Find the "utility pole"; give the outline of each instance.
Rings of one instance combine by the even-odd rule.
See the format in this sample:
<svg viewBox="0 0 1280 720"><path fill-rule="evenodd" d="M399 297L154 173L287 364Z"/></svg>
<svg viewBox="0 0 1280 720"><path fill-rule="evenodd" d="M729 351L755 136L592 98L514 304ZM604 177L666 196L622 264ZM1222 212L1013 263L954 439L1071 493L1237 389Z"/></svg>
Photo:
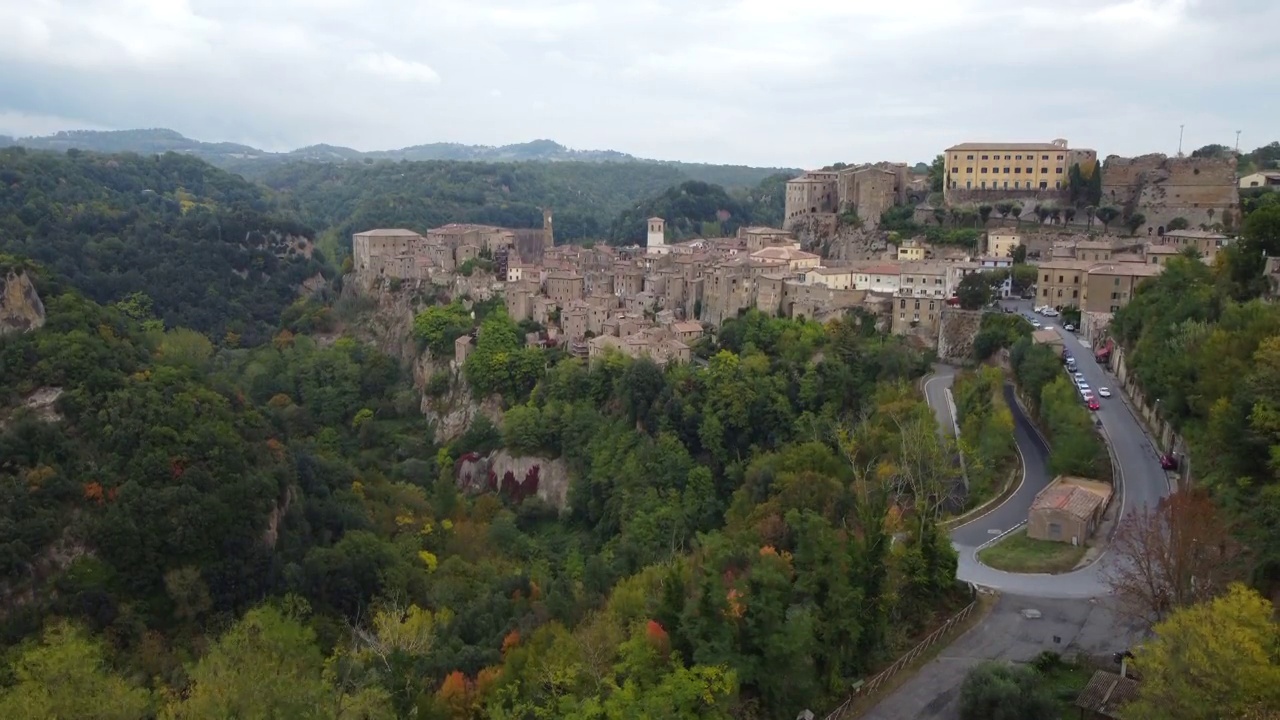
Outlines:
<svg viewBox="0 0 1280 720"><path fill-rule="evenodd" d="M1238 154L1239 152L1239 141L1241 133L1241 130L1237 130L1236 132L1235 153Z"/></svg>
<svg viewBox="0 0 1280 720"><path fill-rule="evenodd" d="M1181 157L1182 155L1183 134L1185 126L1184 124L1180 124L1180 130L1177 156Z"/></svg>

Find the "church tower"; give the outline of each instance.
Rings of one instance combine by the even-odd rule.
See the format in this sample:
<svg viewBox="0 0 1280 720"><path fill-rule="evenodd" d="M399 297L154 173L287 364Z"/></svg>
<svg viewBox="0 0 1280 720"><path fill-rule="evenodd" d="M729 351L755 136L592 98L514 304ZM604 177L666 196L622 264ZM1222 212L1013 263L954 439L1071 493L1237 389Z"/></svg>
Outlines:
<svg viewBox="0 0 1280 720"><path fill-rule="evenodd" d="M548 208L543 208L543 249L554 247L554 239L552 211Z"/></svg>
<svg viewBox="0 0 1280 720"><path fill-rule="evenodd" d="M647 222L648 229L647 234L647 252L650 254L661 254L666 253L668 249L665 244L665 219L658 217L650 217Z"/></svg>

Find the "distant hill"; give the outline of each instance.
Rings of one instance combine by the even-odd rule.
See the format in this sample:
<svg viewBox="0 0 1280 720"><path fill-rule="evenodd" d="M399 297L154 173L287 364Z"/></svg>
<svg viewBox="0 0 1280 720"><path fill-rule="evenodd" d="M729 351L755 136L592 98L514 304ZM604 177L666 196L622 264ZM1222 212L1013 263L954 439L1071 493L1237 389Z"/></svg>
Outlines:
<svg viewBox="0 0 1280 720"><path fill-rule="evenodd" d="M672 166L688 178L732 188L752 187L770 175L781 173L798 174L800 170L789 168L770 168L649 160L612 150L574 150L547 139L502 146L465 145L454 143L432 143L391 150L364 152L349 148L324 144L314 145L283 153L275 153L235 143L213 143L190 139L170 129L140 129L116 131L64 131L48 136L14 138L0 135L0 146L17 145L31 149L64 151L74 149L106 153L133 152L144 154L171 152L187 154L256 180L280 165L296 162L363 163L382 161L424 161L437 160L491 162L566 162L654 164Z"/></svg>

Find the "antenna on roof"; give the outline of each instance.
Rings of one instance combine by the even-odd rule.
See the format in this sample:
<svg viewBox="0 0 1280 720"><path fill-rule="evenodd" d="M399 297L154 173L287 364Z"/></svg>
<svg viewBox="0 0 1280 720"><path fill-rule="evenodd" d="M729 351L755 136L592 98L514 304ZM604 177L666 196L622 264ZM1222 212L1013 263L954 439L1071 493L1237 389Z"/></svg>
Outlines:
<svg viewBox="0 0 1280 720"><path fill-rule="evenodd" d="M1183 136L1185 125L1180 123L1180 130L1178 146L1177 156L1182 158L1183 154L1182 149L1183 140Z"/></svg>

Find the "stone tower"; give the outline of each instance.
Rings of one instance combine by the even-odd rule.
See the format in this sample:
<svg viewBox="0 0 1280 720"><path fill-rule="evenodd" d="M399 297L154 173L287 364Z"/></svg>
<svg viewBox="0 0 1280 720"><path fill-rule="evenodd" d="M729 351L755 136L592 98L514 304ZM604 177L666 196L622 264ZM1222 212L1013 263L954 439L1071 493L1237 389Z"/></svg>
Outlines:
<svg viewBox="0 0 1280 720"><path fill-rule="evenodd" d="M554 247L553 221L552 212L549 208L543 208L543 249Z"/></svg>
<svg viewBox="0 0 1280 720"><path fill-rule="evenodd" d="M647 234L647 252L653 254L659 254L664 253L668 250L665 245L665 219L658 217L650 217L647 222L648 229Z"/></svg>

